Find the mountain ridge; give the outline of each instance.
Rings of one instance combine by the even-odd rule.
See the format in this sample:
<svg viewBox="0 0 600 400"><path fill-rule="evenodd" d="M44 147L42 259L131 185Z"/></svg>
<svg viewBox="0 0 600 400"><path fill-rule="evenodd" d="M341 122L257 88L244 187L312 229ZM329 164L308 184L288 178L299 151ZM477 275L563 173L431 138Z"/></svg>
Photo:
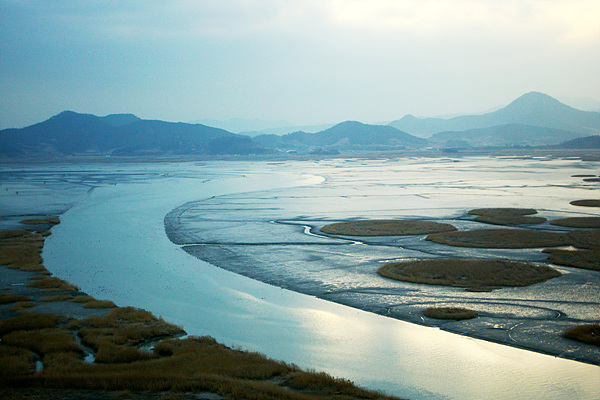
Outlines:
<svg viewBox="0 0 600 400"><path fill-rule="evenodd" d="M538 92L529 92L514 100L506 106L493 112L475 115L463 115L447 119L441 118L420 118L408 115L398 120L393 121L387 124L411 134L422 137L429 137L434 134L447 131L462 131L511 124L521 124L570 131L585 136L597 133L600 126L600 112L586 111L581 111L562 103L548 95Z"/></svg>

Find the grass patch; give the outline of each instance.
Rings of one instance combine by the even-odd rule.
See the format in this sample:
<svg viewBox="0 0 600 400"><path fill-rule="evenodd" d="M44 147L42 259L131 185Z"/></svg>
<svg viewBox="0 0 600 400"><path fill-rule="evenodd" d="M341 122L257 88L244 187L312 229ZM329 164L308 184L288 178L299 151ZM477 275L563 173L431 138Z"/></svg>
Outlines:
<svg viewBox="0 0 600 400"><path fill-rule="evenodd" d="M115 303L111 301L107 300L98 300L91 296L87 295L80 295L73 298L73 301L77 303L83 303L83 308L98 309L102 309L115 308L117 307Z"/></svg>
<svg viewBox="0 0 600 400"><path fill-rule="evenodd" d="M24 301L20 302L13 303L11 309L18 312L18 313L22 313L26 311L26 309L34 307L38 304L34 301Z"/></svg>
<svg viewBox="0 0 600 400"><path fill-rule="evenodd" d="M26 314L24 315L2 320L0 320L0 337L1 337L14 331L53 328L57 327L60 320L59 316L52 314Z"/></svg>
<svg viewBox="0 0 600 400"><path fill-rule="evenodd" d="M106 309L115 308L117 307L115 303L109 300L95 300L94 298L94 300L86 302L83 305L84 308L95 309Z"/></svg>
<svg viewBox="0 0 600 400"><path fill-rule="evenodd" d="M55 328L44 328L46 329L24 330L14 331L3 336L2 343L17 347L25 348L42 355L54 352L73 352L79 354L84 354L81 346L75 341L73 333L65 329Z"/></svg>
<svg viewBox="0 0 600 400"><path fill-rule="evenodd" d="M79 288L61 279L54 277L44 277L43 279L35 280L27 284L28 287L38 288L43 290L47 292L68 291L76 292L79 291Z"/></svg>
<svg viewBox="0 0 600 400"><path fill-rule="evenodd" d="M10 293L6 293L0 292L0 304L9 304L18 302L29 301L30 297L25 295L21 295Z"/></svg>
<svg viewBox="0 0 600 400"><path fill-rule="evenodd" d="M550 224L559 226L577 228L600 228L600 217L572 217L566 218L558 219L550 221Z"/></svg>
<svg viewBox="0 0 600 400"><path fill-rule="evenodd" d="M33 233L23 229L18 230L4 231L0 231L0 265L5 265L10 268L28 271L35 270L46 270L42 265L41 251L44 241L44 237L37 233Z"/></svg>
<svg viewBox="0 0 600 400"><path fill-rule="evenodd" d="M549 254L549 260L554 264L591 270L600 271L600 251L594 250L574 250L552 249L546 249L542 251Z"/></svg>
<svg viewBox="0 0 600 400"><path fill-rule="evenodd" d="M533 224L537 224L545 222L547 218L539 217L531 217L532 214L537 214L536 209L514 208L484 208L482 209L478 209L470 210L468 213L472 215L477 215L474 221L498 225L512 225Z"/></svg>
<svg viewBox="0 0 600 400"><path fill-rule="evenodd" d="M600 200L596 199L585 199L583 200L579 200L571 201L570 204L572 205L586 207L600 207Z"/></svg>
<svg viewBox="0 0 600 400"><path fill-rule="evenodd" d="M74 297L68 294L60 294L58 295L50 296L43 298L39 299L40 302L56 302L72 300L73 298Z"/></svg>
<svg viewBox="0 0 600 400"><path fill-rule="evenodd" d="M573 245L579 248L583 249L600 250L600 230L576 230L568 233L568 235L571 240Z"/></svg>
<svg viewBox="0 0 600 400"><path fill-rule="evenodd" d="M454 258L450 259L422 259L401 261L387 264L378 269L377 273L385 277L408 282L461 287L490 287L513 286L526 286L542 282L561 275L558 271L546 266L540 266L525 262L500 259L467 259Z"/></svg>
<svg viewBox="0 0 600 400"><path fill-rule="evenodd" d="M351 236L388 236L419 235L440 232L447 232L457 230L453 225L431 221L413 220L362 220L360 221L350 221L331 224L325 226L321 228L321 232L329 234Z"/></svg>
<svg viewBox="0 0 600 400"><path fill-rule="evenodd" d="M586 324L571 328L564 332L563 336L566 338L576 340L588 344L594 345L600 347L600 324Z"/></svg>
<svg viewBox="0 0 600 400"><path fill-rule="evenodd" d="M122 349L117 346L134 346L154 338L167 337L186 333L182 328L166 322L161 318L156 317L147 311L130 307L112 309L104 316L94 316L78 321L71 321L68 327L78 329L82 342L97 352L96 361L101 362L129 362L147 358L138 350Z"/></svg>
<svg viewBox="0 0 600 400"><path fill-rule="evenodd" d="M46 224L50 224L55 225L60 223L60 219L57 217L50 217L46 218L37 218L27 219L20 221L21 224L32 225Z"/></svg>
<svg viewBox="0 0 600 400"><path fill-rule="evenodd" d="M438 243L462 247L485 248L513 248L511 249L527 248L554 247L568 245L572 242L571 238L565 233L548 232L527 230L523 229L478 229L474 230L429 234L426 239Z"/></svg>
<svg viewBox="0 0 600 400"><path fill-rule="evenodd" d="M471 319L477 317L477 312L468 309L453 307L430 307L424 310L424 315L430 318L448 320L460 320Z"/></svg>
<svg viewBox="0 0 600 400"><path fill-rule="evenodd" d="M0 365L2 366L0 369L0 378L14 377L25 374L32 374L35 370L35 364L37 357L33 352L27 349L11 346L4 344L0 344Z"/></svg>

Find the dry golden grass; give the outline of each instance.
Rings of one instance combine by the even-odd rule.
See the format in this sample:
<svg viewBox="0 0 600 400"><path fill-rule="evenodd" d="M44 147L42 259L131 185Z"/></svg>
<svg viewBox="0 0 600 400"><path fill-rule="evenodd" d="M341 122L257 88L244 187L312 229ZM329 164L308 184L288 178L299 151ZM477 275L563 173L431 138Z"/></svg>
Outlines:
<svg viewBox="0 0 600 400"><path fill-rule="evenodd" d="M20 314L26 312L26 309L30 308L35 307L38 303L34 301L25 301L21 302L17 302L12 304L11 309L15 311Z"/></svg>
<svg viewBox="0 0 600 400"><path fill-rule="evenodd" d="M478 229L474 230L429 234L426 239L437 243L463 247L484 248L530 248L553 247L562 246L571 244L571 239L567 234L563 233L536 231L521 229Z"/></svg>
<svg viewBox="0 0 600 400"><path fill-rule="evenodd" d="M424 315L430 318L448 320L460 320L471 319L477 317L477 312L468 309L453 307L432 307L424 309Z"/></svg>
<svg viewBox="0 0 600 400"><path fill-rule="evenodd" d="M474 221L498 225L512 225L533 224L537 224L545 222L547 218L539 217L534 217L528 216L537 213L536 209L513 208L485 208L483 209L478 209L470 210L468 213L472 215L477 215Z"/></svg>
<svg viewBox="0 0 600 400"><path fill-rule="evenodd" d="M559 226L577 228L600 228L600 217L572 217L566 218L558 219L550 221L550 224Z"/></svg>
<svg viewBox="0 0 600 400"><path fill-rule="evenodd" d="M389 263L378 269L378 274L388 278L409 282L462 287L490 287L513 286L526 286L544 281L561 275L558 271L546 266L540 266L525 262L499 259L465 259L455 258L453 259L420 259Z"/></svg>
<svg viewBox="0 0 600 400"><path fill-rule="evenodd" d="M91 300L93 301L85 302L83 305L84 308L95 309L105 309L116 308L117 306L115 303L109 300Z"/></svg>
<svg viewBox="0 0 600 400"><path fill-rule="evenodd" d="M546 249L542 251L549 254L549 260L554 264L592 270L600 271L600 251L594 250L574 250L552 249Z"/></svg>
<svg viewBox="0 0 600 400"><path fill-rule="evenodd" d="M20 230L4 231L0 231L0 265L6 265L11 268L16 269L32 270L32 268L39 268L42 262L41 253L41 248L43 247L44 239L42 235L30 232L21 228Z"/></svg>
<svg viewBox="0 0 600 400"><path fill-rule="evenodd" d="M579 341L585 343L594 345L600 347L600 324L586 324L584 325L576 326L564 332L563 336L567 338Z"/></svg>
<svg viewBox="0 0 600 400"><path fill-rule="evenodd" d="M80 291L77 287L61 279L54 277L46 277L39 280L35 280L27 284L27 286L42 289L43 291L50 292L68 291L75 292Z"/></svg>
<svg viewBox="0 0 600 400"><path fill-rule="evenodd" d="M26 301L30 300L30 297L25 295L21 295L10 293L6 293L0 292L0 304L9 304L13 303Z"/></svg>
<svg viewBox="0 0 600 400"><path fill-rule="evenodd" d="M600 207L600 200L596 199L586 199L584 200L579 200L571 201L570 203L571 205L587 207Z"/></svg>
<svg viewBox="0 0 600 400"><path fill-rule="evenodd" d="M50 296L39 299L40 302L54 302L67 301L73 299L73 296L72 296L68 294L60 294L58 295Z"/></svg>
<svg viewBox="0 0 600 400"><path fill-rule="evenodd" d="M567 233L573 245L579 248L583 249L600 250L600 230L578 230Z"/></svg>
<svg viewBox="0 0 600 400"><path fill-rule="evenodd" d="M10 377L14 377L25 374L32 374L35 370L35 364L37 357L33 352L27 349L0 344L0 379Z"/></svg>
<svg viewBox="0 0 600 400"><path fill-rule="evenodd" d="M98 309L102 309L115 308L117 307L115 303L111 301L107 300L98 300L91 296L87 295L80 295L73 298L73 301L77 303L83 303L83 308Z"/></svg>
<svg viewBox="0 0 600 400"><path fill-rule="evenodd" d="M80 303L86 303L92 301L96 300L95 299L93 296L87 295L78 295L73 298L73 302Z"/></svg>
<svg viewBox="0 0 600 400"><path fill-rule="evenodd" d="M60 219L57 217L47 217L49 218L45 218L39 219L41 218L36 218L28 219L20 221L21 224L31 225L46 224L50 224L55 225L60 223Z"/></svg>
<svg viewBox="0 0 600 400"><path fill-rule="evenodd" d="M2 336L2 343L16 347L26 348L41 355L54 352L71 352L83 354L82 348L75 340L73 333L65 329L55 328L47 328L43 329L25 330L14 331Z"/></svg>
<svg viewBox="0 0 600 400"><path fill-rule="evenodd" d="M127 307L110 310L105 316L68 321L66 317L32 313L0 321L0 388L40 388L42 394L49 389L59 389L71 394L74 389L103 391L112 390L126 393L151 391L157 393L168 391L164 396L171 398L178 392L209 392L236 399L295 399L299 400L340 398L347 399L392 399L383 394L358 388L348 381L334 378L326 374L300 371L297 367L273 360L257 353L234 350L218 343L212 338L188 338L181 340L172 337L184 333L183 329L158 318L144 310ZM2 257L11 261L14 268L22 269L25 264L32 269L37 265L40 271L46 271L34 257L24 256L24 242L30 241L44 244L40 234L33 241L31 232L22 231L1 235ZM73 291L76 287L56 278L40 276L38 280L30 282L29 286L44 290ZM95 351L95 363L85 363L82 359L83 350L75 339L77 335ZM115 305L107 301L99 301L90 296L77 296L71 300L86 305ZM140 350L137 346L149 340L158 340L163 337L171 337L157 344L154 351ZM44 370L35 374L35 360L41 358ZM46 298L56 300L73 296L66 294ZM15 297L5 296L6 301L13 301ZM3 251L10 247L10 256ZM40 256L39 251L30 253Z"/></svg>
<svg viewBox="0 0 600 400"><path fill-rule="evenodd" d="M3 320L0 320L0 337L14 331L53 328L57 327L61 319L59 316L51 314L27 314Z"/></svg>
<svg viewBox="0 0 600 400"><path fill-rule="evenodd" d="M457 230L454 226L447 224L430 221L414 220L362 220L360 221L350 221L331 224L325 226L321 228L321 232L329 234L351 236L388 236L419 235L440 232L447 232Z"/></svg>

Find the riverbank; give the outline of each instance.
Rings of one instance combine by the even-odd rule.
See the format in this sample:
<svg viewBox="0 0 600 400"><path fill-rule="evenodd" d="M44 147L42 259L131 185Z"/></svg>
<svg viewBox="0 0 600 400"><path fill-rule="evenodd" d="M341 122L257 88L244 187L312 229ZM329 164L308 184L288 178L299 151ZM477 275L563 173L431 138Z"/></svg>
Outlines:
<svg viewBox="0 0 600 400"><path fill-rule="evenodd" d="M322 373L302 371L296 366L272 360L256 353L228 348L207 337L177 338L186 332L142 310L129 307L117 307L111 301L98 302L67 282L52 276L44 267L40 254L49 231L44 227L35 231L27 230L0 231L0 247L2 254L0 261L0 362L3 366L0 376L0 395L8 400L41 394L44 399L67 398L102 399L109 398L130 399L143 398L198 399L245 399L258 398L319 399L337 397L351 399L393 399L381 393L360 389L349 381Z"/></svg>

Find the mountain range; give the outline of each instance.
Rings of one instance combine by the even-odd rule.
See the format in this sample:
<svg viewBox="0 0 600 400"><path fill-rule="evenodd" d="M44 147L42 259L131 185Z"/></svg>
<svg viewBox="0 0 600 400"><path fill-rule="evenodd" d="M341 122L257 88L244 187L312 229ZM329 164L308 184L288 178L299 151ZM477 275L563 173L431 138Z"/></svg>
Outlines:
<svg viewBox="0 0 600 400"><path fill-rule="evenodd" d="M252 137L201 124L179 123L141 119L132 114L113 114L102 117L65 111L45 121L20 129L0 129L0 156L6 159L30 157L58 158L77 156L175 157L185 155L205 156L289 153L312 154L335 154L352 152L409 151L431 148L461 148L523 146L555 146L567 148L598 148L598 134L600 130L600 112L581 111L568 106L542 93L532 92L520 97L505 107L489 113L448 118L418 118L408 115L387 125L372 125L354 121L346 121L315 133L299 131L282 135L264 134Z"/></svg>
<svg viewBox="0 0 600 400"><path fill-rule="evenodd" d="M469 115L459 116L447 119L439 118L418 118L411 115L406 115L401 119L390 122L389 125L408 133L422 137L429 137L434 134L442 132L453 132L515 124L555 129L572 132L581 136L588 136L598 134L600 127L600 112L577 110L545 94L537 92L531 92L521 96L505 107L495 111L479 115Z"/></svg>

